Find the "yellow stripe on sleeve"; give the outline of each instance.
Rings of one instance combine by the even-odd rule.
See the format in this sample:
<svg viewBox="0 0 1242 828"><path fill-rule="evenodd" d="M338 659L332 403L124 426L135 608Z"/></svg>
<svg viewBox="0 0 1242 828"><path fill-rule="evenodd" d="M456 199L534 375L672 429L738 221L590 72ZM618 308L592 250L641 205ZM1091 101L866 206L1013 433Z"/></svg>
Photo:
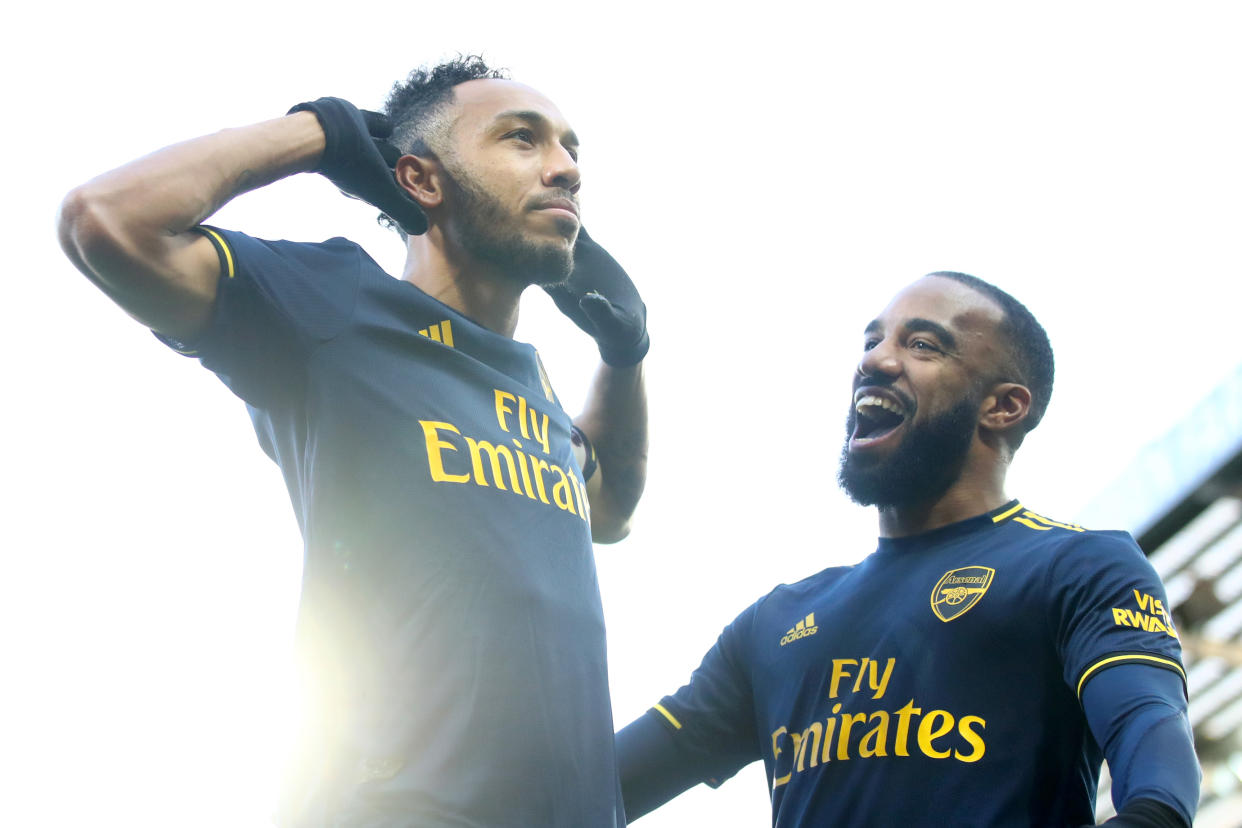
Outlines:
<svg viewBox="0 0 1242 828"><path fill-rule="evenodd" d="M1185 683L1187 677L1182 667L1176 660L1160 656L1145 654L1125 654L1108 657L1097 661L1084 671L1077 686L1077 695L1081 698L1082 689L1089 678L1101 669L1110 665L1125 661L1148 662L1172 669L1180 675Z"/></svg>
<svg viewBox="0 0 1242 828"><path fill-rule="evenodd" d="M653 706L653 709L661 714L678 730L682 729L682 725L675 716L674 716L664 707L658 703Z"/></svg>
<svg viewBox="0 0 1242 828"><path fill-rule="evenodd" d="M229 247L225 240L218 232L211 228L200 225L197 229L209 237L220 252L225 264L225 275L229 278L234 278L235 274L235 268L233 256Z"/></svg>

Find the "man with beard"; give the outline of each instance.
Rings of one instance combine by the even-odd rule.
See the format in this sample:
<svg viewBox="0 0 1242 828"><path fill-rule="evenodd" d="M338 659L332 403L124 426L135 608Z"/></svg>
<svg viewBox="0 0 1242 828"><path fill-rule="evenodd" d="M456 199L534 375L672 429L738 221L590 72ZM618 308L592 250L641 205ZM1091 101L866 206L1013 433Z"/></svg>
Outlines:
<svg viewBox="0 0 1242 828"><path fill-rule="evenodd" d="M384 114L362 112L338 97L298 104L286 117L172 146L90 181L67 196L61 215L61 244L77 266L122 307L179 350L196 357L248 404L262 448L281 466L306 541L298 635L315 694L281 824L295 826L596 826L621 824L602 614L591 544L624 538L645 479L646 415L641 364L648 347L644 307L623 269L579 228L577 138L554 103L468 57L411 74L393 88ZM202 223L228 199L291 174L314 170L380 209L407 241L403 279L390 278L358 246L340 237L320 244L264 241ZM602 359L584 414L572 421L563 411L533 347L513 340L520 296L531 283L546 287L562 310L596 339Z"/></svg>
<svg viewBox="0 0 1242 828"><path fill-rule="evenodd" d="M730 623L686 685L617 734L626 814L633 820L701 781L715 787L753 760L764 760L776 826L1074 826L1092 823L1101 759L1110 761L1117 826L1189 826L1198 798L1199 773L1188 723L1180 651L1159 579L1129 534L1093 531L1040 516L1004 494L1004 476L1014 453L1046 409L1052 386L1054 357L1045 332L1026 308L1006 293L974 276L934 273L903 290L865 330L838 479L853 500L879 509L879 549L855 566L830 568L793 585L780 585Z"/></svg>

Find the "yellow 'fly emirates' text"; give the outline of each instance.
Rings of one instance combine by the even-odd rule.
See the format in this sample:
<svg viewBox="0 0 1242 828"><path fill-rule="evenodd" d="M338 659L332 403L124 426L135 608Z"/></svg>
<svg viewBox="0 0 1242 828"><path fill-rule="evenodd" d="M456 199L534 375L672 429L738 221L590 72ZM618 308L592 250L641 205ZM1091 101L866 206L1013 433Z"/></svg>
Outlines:
<svg viewBox="0 0 1242 828"><path fill-rule="evenodd" d="M500 429L510 436L513 448L506 445L503 439L493 442L464 435L456 425L441 421L419 420L425 439L430 474L432 481L493 487L567 512L589 522L589 510L585 486L573 469L566 469L528 451L511 429L513 424L522 438L536 444L543 455L550 456L548 415L537 412L522 396L494 388L495 409Z"/></svg>
<svg viewBox="0 0 1242 828"><path fill-rule="evenodd" d="M971 764L982 758L987 748L982 735L987 722L977 715L957 715L942 709L924 709L911 699L895 710L877 710L865 712L842 712L842 702L832 704L830 715L802 729L781 726L771 733L774 768L773 788L787 784L794 775L830 762L879 757L908 757L913 750L933 759L952 759ZM878 701L884 697L897 659L889 658L883 666L875 659L864 657L860 659L833 659L828 698L833 699L870 690L870 701Z"/></svg>

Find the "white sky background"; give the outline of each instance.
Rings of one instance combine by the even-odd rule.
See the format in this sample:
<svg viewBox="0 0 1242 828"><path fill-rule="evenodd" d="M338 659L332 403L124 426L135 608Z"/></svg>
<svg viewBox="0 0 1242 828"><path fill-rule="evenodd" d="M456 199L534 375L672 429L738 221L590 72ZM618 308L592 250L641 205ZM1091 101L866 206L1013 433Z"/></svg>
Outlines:
<svg viewBox="0 0 1242 828"><path fill-rule="evenodd" d="M48 4L6 24L4 170L8 286L0 348L4 376L4 576L0 583L0 626L5 678L0 687L0 822L7 825L266 826L291 696L287 672L302 543L277 469L259 451L242 404L196 363L168 352L78 275L55 245L54 211L73 184L170 142L279 115L296 102L330 94L377 108L391 83L417 64L473 50L554 98L582 138L584 221L634 276L650 309L651 474L637 529L622 545L597 549L609 630L614 712L620 726L681 684L726 622L777 583L860 558L874 548L874 515L847 503L833 481L861 330L898 288L931 269L960 269L993 281L1023 299L1048 328L1059 362L1051 412L1018 456L1009 491L1048 516L1067 520L1114 477L1139 446L1164 431L1237 364L1242 52L1242 14L1234 3L1119 3L753 4L287 4L218 2L210 5ZM300 176L226 206L214 223L270 238L352 237L395 273L404 258L401 243L317 176ZM562 400L576 411L596 359L592 343L532 290L518 336L539 346ZM754 765L718 792L700 787L639 824L761 826L770 822L762 772Z"/></svg>

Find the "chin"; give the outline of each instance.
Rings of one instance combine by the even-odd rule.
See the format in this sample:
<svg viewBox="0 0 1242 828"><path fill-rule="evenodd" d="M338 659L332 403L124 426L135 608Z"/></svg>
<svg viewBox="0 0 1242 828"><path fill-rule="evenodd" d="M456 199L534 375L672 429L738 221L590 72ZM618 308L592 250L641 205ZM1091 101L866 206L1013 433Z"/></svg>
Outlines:
<svg viewBox="0 0 1242 828"><path fill-rule="evenodd" d="M528 238L525 243L510 250L506 261L507 269L515 278L527 284L534 284L544 286L552 286L564 283L573 271L573 245L565 241L536 240Z"/></svg>
<svg viewBox="0 0 1242 828"><path fill-rule="evenodd" d="M574 220L557 218L556 221L556 228L561 237L564 238L571 248L575 244L580 228L580 223Z"/></svg>

